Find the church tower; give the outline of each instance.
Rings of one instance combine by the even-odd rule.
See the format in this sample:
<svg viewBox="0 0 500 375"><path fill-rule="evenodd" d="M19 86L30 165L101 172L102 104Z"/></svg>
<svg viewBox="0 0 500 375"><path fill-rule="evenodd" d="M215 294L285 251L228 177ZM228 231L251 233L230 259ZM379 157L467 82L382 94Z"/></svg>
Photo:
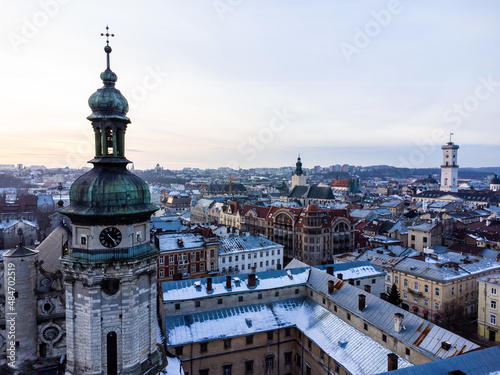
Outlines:
<svg viewBox="0 0 500 375"><path fill-rule="evenodd" d="M292 191L295 186L307 186L306 181L306 176L302 169L302 164L301 159L299 154L296 164L296 169L292 176L292 187L291 185Z"/></svg>
<svg viewBox="0 0 500 375"><path fill-rule="evenodd" d="M453 143L450 138L450 142L449 142L441 147L443 151L443 161L441 167L441 185L440 190L447 192L458 192L458 172L457 155L459 146Z"/></svg>
<svg viewBox="0 0 500 375"><path fill-rule="evenodd" d="M92 112L87 119L91 121L95 136L95 156L90 162L94 167L75 181L70 190L70 205L59 211L69 217L72 223L72 234L61 258L65 273L66 309L67 375L86 374L141 374L156 364L159 360L156 337L157 329L157 296L156 283L158 250L150 242L149 219L158 208L151 204L149 188L143 180L126 169L130 161L125 158L125 132L130 120L126 115L128 111L128 102L115 86L118 77L110 68L110 58L109 33L106 27L107 44L104 49L107 56L107 68L100 76L105 85L91 95L88 102Z"/></svg>

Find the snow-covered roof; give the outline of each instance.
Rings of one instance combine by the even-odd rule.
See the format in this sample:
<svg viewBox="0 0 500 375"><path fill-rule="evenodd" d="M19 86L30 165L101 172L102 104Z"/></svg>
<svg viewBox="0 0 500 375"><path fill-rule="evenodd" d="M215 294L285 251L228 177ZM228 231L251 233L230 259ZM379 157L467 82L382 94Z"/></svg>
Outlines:
<svg viewBox="0 0 500 375"><path fill-rule="evenodd" d="M204 298L208 296L224 295L226 294L247 292L293 286L296 285L305 285L309 274L309 268L303 268L287 270L276 270L256 273L257 278L255 287L248 287L248 276L245 274L239 274L231 279L231 289L226 289L226 276L212 277L212 291L207 293L206 282L207 278L172 281L162 283L163 295L163 299L164 303L199 298ZM239 282L234 279L238 278Z"/></svg>
<svg viewBox="0 0 500 375"><path fill-rule="evenodd" d="M222 255L230 253L237 253L255 250L267 250L278 247L282 248L284 246L269 240L264 237L258 236L236 236L234 237L226 237L220 238L219 243L219 255Z"/></svg>
<svg viewBox="0 0 500 375"><path fill-rule="evenodd" d="M166 318L165 321L168 340L167 346L177 346L189 344L193 342L201 342L253 334L282 328L295 326L332 358L350 373L355 374L376 374L387 369L387 354L392 352L351 326L318 304L308 299L302 298L297 298L278 301L271 303L241 306ZM410 362L400 357L398 363L400 368L411 366Z"/></svg>
<svg viewBox="0 0 500 375"><path fill-rule="evenodd" d="M434 324L414 314L404 310L369 293L365 293L365 302L366 306L362 311L358 311L358 299L359 289L324 272L312 268L308 283L317 292L327 296L330 300L378 328L402 342L409 347L435 360L452 357L458 354L479 348L479 346L468 340ZM398 333L394 331L394 319L392 319L396 313L403 314L404 329ZM328 294L328 283L330 279L340 287L332 294ZM445 341L451 344L450 349L446 350L440 346Z"/></svg>
<svg viewBox="0 0 500 375"><path fill-rule="evenodd" d="M172 234L161 234L157 236L159 240L159 248L161 253L172 251L186 250L191 249L196 249L204 247L205 240L204 242L203 236L191 233L176 233Z"/></svg>

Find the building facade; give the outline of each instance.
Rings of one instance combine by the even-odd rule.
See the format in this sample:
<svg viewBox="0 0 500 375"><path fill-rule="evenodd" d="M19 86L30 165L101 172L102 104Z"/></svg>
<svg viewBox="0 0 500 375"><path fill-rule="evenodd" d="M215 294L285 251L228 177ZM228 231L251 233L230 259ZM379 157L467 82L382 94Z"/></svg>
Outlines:
<svg viewBox="0 0 500 375"><path fill-rule="evenodd" d="M493 342L500 342L500 317L499 313L500 309L499 305L500 287L500 273L494 274L478 278L478 334L486 340Z"/></svg>

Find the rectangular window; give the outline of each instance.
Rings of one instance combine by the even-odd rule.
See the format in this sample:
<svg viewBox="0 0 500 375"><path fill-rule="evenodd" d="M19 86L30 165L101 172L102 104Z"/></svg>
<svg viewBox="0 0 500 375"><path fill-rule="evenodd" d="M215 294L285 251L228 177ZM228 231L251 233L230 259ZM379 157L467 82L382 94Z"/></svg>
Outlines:
<svg viewBox="0 0 500 375"><path fill-rule="evenodd" d="M86 245L87 240L86 236L82 236L81 239L81 245ZM162 262L159 263L162 264ZM162 258L161 256L160 258Z"/></svg>
<svg viewBox="0 0 500 375"><path fill-rule="evenodd" d="M261 250L260 255L260 257L263 257L263 252Z"/></svg>
<svg viewBox="0 0 500 375"><path fill-rule="evenodd" d="M453 296L455 295L455 287L452 287L451 290L452 297Z"/></svg>
<svg viewBox="0 0 500 375"><path fill-rule="evenodd" d="M490 308L494 310L496 310L497 306L497 302L495 300L491 300L490 303Z"/></svg>
<svg viewBox="0 0 500 375"><path fill-rule="evenodd" d="M231 369L232 365L224 365L223 368L223 374L226 375L230 375L232 374Z"/></svg>
<svg viewBox="0 0 500 375"><path fill-rule="evenodd" d="M239 261L238 260L238 256L236 254L235 258L235 262Z"/></svg>
<svg viewBox="0 0 500 375"><path fill-rule="evenodd" d="M408 285L408 281L405 277L404 282L404 287L407 287Z"/></svg>
<svg viewBox="0 0 500 375"><path fill-rule="evenodd" d="M406 348L406 356L410 356L410 349L408 348Z"/></svg>
<svg viewBox="0 0 500 375"><path fill-rule="evenodd" d="M424 306L428 306L429 302L429 301L426 297L424 300Z"/></svg>
<svg viewBox="0 0 500 375"><path fill-rule="evenodd" d="M196 271L196 266L194 263L191 267L191 273L195 273Z"/></svg>
<svg viewBox="0 0 500 375"><path fill-rule="evenodd" d="M223 345L224 349L228 349L231 348L231 339L224 339L223 341Z"/></svg>
<svg viewBox="0 0 500 375"><path fill-rule="evenodd" d="M222 257L222 263L225 263L226 262L225 257Z"/></svg>
<svg viewBox="0 0 500 375"><path fill-rule="evenodd" d="M490 314L490 324L496 325L496 314Z"/></svg>
<svg viewBox="0 0 500 375"><path fill-rule="evenodd" d="M269 369L273 369L274 365L274 356L267 356L266 359L266 368Z"/></svg>
<svg viewBox="0 0 500 375"><path fill-rule="evenodd" d="M286 352L284 353L284 357L285 365L290 365L292 361L292 352L290 351L291 352Z"/></svg>
<svg viewBox="0 0 500 375"><path fill-rule="evenodd" d="M249 374L253 373L253 366L254 362L252 361L246 361L245 364L245 374Z"/></svg>
<svg viewBox="0 0 500 375"><path fill-rule="evenodd" d="M491 294L493 295L497 295L497 288L493 287L491 289Z"/></svg>
<svg viewBox="0 0 500 375"><path fill-rule="evenodd" d="M382 340L383 342L387 342L387 335L383 334L382 335Z"/></svg>
<svg viewBox="0 0 500 375"><path fill-rule="evenodd" d="M169 275L171 278L174 274L174 270L175 269L171 268L169 270Z"/></svg>
<svg viewBox="0 0 500 375"><path fill-rule="evenodd" d="M207 345L208 347L207 343L200 343L200 352L202 352L203 353L208 351Z"/></svg>
<svg viewBox="0 0 500 375"><path fill-rule="evenodd" d="M213 258L214 256L214 250L210 250L210 257Z"/></svg>
<svg viewBox="0 0 500 375"><path fill-rule="evenodd" d="M238 298L238 302L242 302L243 300L243 296L239 296Z"/></svg>
<svg viewBox="0 0 500 375"><path fill-rule="evenodd" d="M266 260L266 266L269 266L269 262L270 261Z"/></svg>
<svg viewBox="0 0 500 375"><path fill-rule="evenodd" d="M419 290L419 283L418 282L414 282L414 290L417 291Z"/></svg>
<svg viewBox="0 0 500 375"><path fill-rule="evenodd" d="M311 375L311 368L307 363L306 366L306 375Z"/></svg>
<svg viewBox="0 0 500 375"><path fill-rule="evenodd" d="M246 336L246 344L253 344L253 335L248 335L250 336Z"/></svg>
<svg viewBox="0 0 500 375"><path fill-rule="evenodd" d="M440 294L440 289L439 288L435 288L435 296L439 296Z"/></svg>
<svg viewBox="0 0 500 375"><path fill-rule="evenodd" d="M241 259L241 260L245 260L245 254L242 254Z"/></svg>
<svg viewBox="0 0 500 375"><path fill-rule="evenodd" d="M427 243L427 237L423 237L423 243Z"/></svg>
<svg viewBox="0 0 500 375"><path fill-rule="evenodd" d="M267 340L273 340L273 331L268 331L267 334Z"/></svg>
<svg viewBox="0 0 500 375"><path fill-rule="evenodd" d="M220 306L223 302L223 299L221 298L219 298L217 302Z"/></svg>
<svg viewBox="0 0 500 375"><path fill-rule="evenodd" d="M195 307L200 307L201 303L198 299L196 302L195 300Z"/></svg>
<svg viewBox="0 0 500 375"><path fill-rule="evenodd" d="M436 311L439 310L440 305L439 302L435 302L435 303L434 307Z"/></svg>
<svg viewBox="0 0 500 375"><path fill-rule="evenodd" d="M180 303L176 303L178 304L175 304L175 310L179 310L180 308Z"/></svg>
<svg viewBox="0 0 500 375"><path fill-rule="evenodd" d="M351 320L351 316L350 313L347 313L347 320Z"/></svg>
<svg viewBox="0 0 500 375"><path fill-rule="evenodd" d="M424 292L427 293L429 292L429 287L426 283L424 286Z"/></svg>
<svg viewBox="0 0 500 375"><path fill-rule="evenodd" d="M175 354L178 355L182 355L183 353L183 346L177 346L179 347L175 347Z"/></svg>
<svg viewBox="0 0 500 375"><path fill-rule="evenodd" d="M242 264L242 268L241 268L243 272L245 270L245 266L246 265ZM237 265L236 267L238 267Z"/></svg>
<svg viewBox="0 0 500 375"><path fill-rule="evenodd" d="M413 298L413 302L418 304L418 296L414 296Z"/></svg>
<svg viewBox="0 0 500 375"><path fill-rule="evenodd" d="M205 263L200 263L200 272L204 272L205 269L204 264Z"/></svg>
<svg viewBox="0 0 500 375"><path fill-rule="evenodd" d="M164 271L162 268L159 272L159 277L162 278L164 277Z"/></svg>
<svg viewBox="0 0 500 375"><path fill-rule="evenodd" d="M259 293L258 295L258 299L262 299L262 293Z"/></svg>
<svg viewBox="0 0 500 375"><path fill-rule="evenodd" d="M159 264L162 264L160 265L164 264L164 258L165 257L161 256L159 258Z"/></svg>
<svg viewBox="0 0 500 375"><path fill-rule="evenodd" d="M298 354L296 354L296 364L299 369L301 366L301 356Z"/></svg>
<svg viewBox="0 0 500 375"><path fill-rule="evenodd" d="M291 329L289 328L285 328L285 337L287 337L291 336Z"/></svg>
<svg viewBox="0 0 500 375"><path fill-rule="evenodd" d="M391 276L389 275L387 275L386 280L388 282L392 281L391 280Z"/></svg>
<svg viewBox="0 0 500 375"><path fill-rule="evenodd" d="M311 349L312 347L312 342L309 338L308 340L308 348Z"/></svg>
<svg viewBox="0 0 500 375"><path fill-rule="evenodd" d="M368 326L367 323L364 323L364 330L367 331L368 330Z"/></svg>
<svg viewBox="0 0 500 375"><path fill-rule="evenodd" d="M279 291L276 291L275 293L275 297L279 297Z"/></svg>
<svg viewBox="0 0 500 375"><path fill-rule="evenodd" d="M399 277L397 276L395 276L394 279L395 284L398 284L399 280Z"/></svg>
<svg viewBox="0 0 500 375"><path fill-rule="evenodd" d="M408 295L405 291L403 294L403 299L406 300L408 299Z"/></svg>
<svg viewBox="0 0 500 375"><path fill-rule="evenodd" d="M199 371L199 375L209 375L209 369L200 369Z"/></svg>
<svg viewBox="0 0 500 375"><path fill-rule="evenodd" d="M263 266L263 262L261 260L260 265L261 269Z"/></svg>
<svg viewBox="0 0 500 375"><path fill-rule="evenodd" d="M373 284L377 283L376 282L376 279L372 279L371 282Z"/></svg>
<svg viewBox="0 0 500 375"><path fill-rule="evenodd" d="M228 262L232 262L232 256L229 256L228 261Z"/></svg>

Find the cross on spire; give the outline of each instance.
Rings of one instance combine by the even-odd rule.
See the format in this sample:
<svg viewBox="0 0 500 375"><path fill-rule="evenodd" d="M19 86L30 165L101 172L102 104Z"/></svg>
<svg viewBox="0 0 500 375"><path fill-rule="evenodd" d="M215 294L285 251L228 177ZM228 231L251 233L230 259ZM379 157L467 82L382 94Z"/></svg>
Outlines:
<svg viewBox="0 0 500 375"><path fill-rule="evenodd" d="M104 36L106 36L106 41L108 47L109 45L109 36L114 37L114 34L110 34L109 32L109 28L107 24L106 29L106 33L102 33L99 35Z"/></svg>

